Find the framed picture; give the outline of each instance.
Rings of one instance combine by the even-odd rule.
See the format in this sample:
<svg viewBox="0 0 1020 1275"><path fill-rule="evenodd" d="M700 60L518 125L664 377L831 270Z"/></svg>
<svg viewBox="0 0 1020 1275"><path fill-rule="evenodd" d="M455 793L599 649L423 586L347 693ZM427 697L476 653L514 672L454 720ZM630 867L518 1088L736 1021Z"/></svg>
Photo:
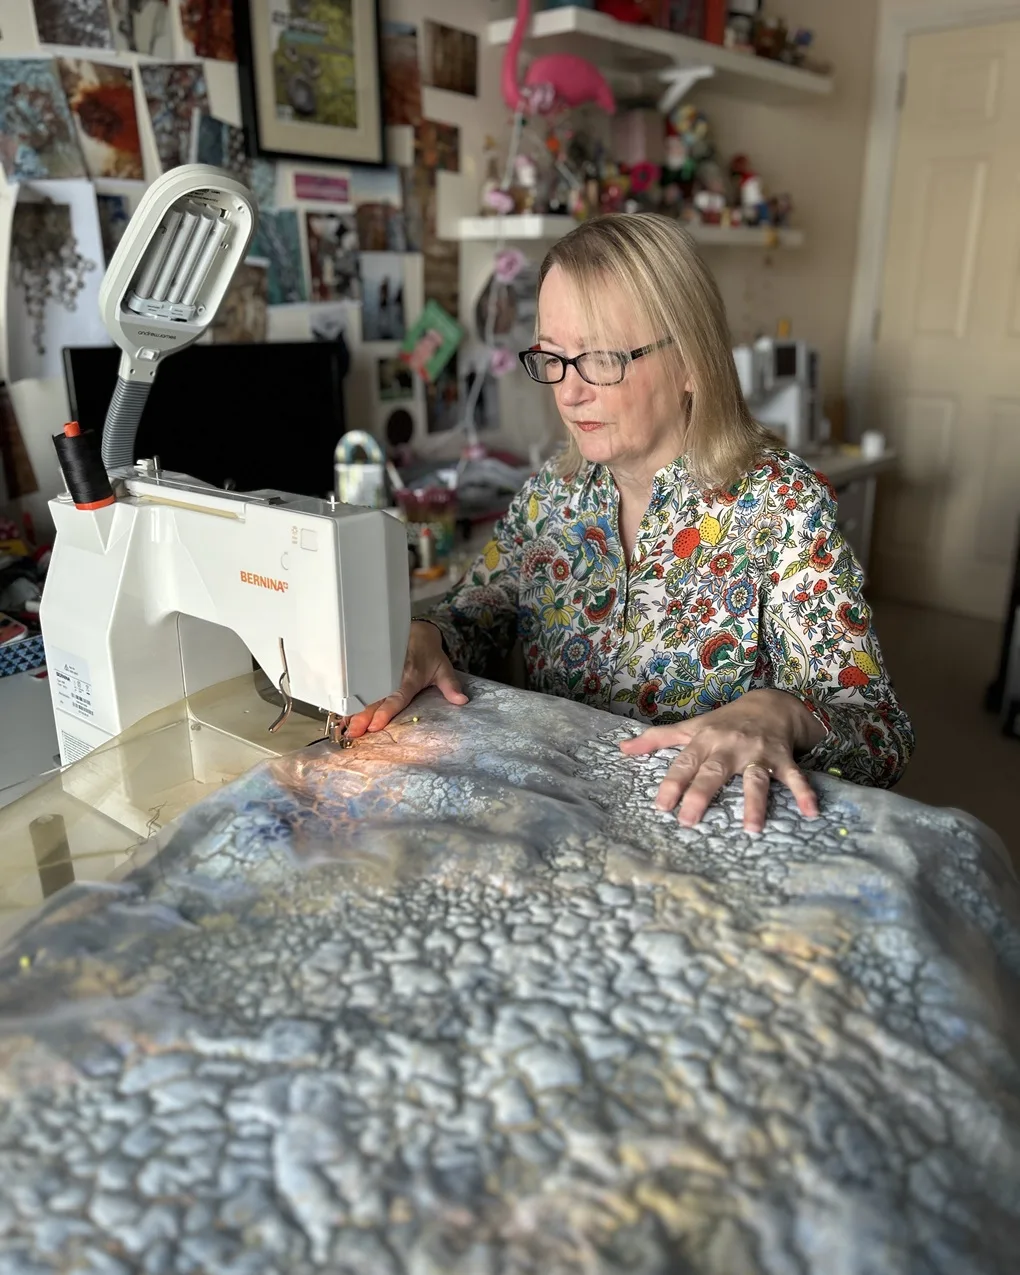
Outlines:
<svg viewBox="0 0 1020 1275"><path fill-rule="evenodd" d="M304 0L233 0L242 112L250 152L262 156L382 165L385 161L381 87L378 0L318 0L311 6Z"/></svg>

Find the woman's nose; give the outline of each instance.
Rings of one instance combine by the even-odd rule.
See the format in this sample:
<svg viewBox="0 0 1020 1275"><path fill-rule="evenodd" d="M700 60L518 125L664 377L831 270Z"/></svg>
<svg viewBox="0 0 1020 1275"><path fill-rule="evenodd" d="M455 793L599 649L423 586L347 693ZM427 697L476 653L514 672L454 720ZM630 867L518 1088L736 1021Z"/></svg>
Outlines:
<svg viewBox="0 0 1020 1275"><path fill-rule="evenodd" d="M595 388L582 378L575 367L569 366L566 370L566 374L563 381L557 386L558 396L561 403L566 406L575 406L592 400L595 396Z"/></svg>

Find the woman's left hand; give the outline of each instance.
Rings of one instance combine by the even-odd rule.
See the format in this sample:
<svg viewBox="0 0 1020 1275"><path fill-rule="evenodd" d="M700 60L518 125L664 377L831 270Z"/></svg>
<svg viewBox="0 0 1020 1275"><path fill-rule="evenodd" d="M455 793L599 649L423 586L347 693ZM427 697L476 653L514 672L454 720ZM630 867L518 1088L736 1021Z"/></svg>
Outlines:
<svg viewBox="0 0 1020 1275"><path fill-rule="evenodd" d="M816 795L795 760L795 754L807 751L825 737L824 727L796 697L781 690L763 689L748 692L735 701L675 725L655 727L621 743L621 751L634 757L667 748L683 747L684 751L671 765L656 797L657 808L672 811L680 801L679 823L687 828L697 824L718 792L736 775L743 775L744 797L744 829L749 832L763 831L770 784L773 777L791 789L801 814L811 819L819 814Z"/></svg>

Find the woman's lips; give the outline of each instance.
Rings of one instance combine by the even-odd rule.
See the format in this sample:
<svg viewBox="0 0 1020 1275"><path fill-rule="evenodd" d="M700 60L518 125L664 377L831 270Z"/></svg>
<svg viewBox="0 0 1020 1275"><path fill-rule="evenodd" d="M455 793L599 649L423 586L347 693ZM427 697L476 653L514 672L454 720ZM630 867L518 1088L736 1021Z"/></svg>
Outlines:
<svg viewBox="0 0 1020 1275"><path fill-rule="evenodd" d="M602 427L604 423L600 421L589 420L587 421L578 421L574 422L576 427L584 432L592 432Z"/></svg>

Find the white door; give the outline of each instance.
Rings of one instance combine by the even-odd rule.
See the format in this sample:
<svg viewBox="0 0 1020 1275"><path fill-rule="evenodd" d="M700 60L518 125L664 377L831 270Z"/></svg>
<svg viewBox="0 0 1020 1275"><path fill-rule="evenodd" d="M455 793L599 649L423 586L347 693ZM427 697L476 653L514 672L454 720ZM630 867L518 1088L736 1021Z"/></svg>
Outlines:
<svg viewBox="0 0 1020 1275"><path fill-rule="evenodd" d="M873 424L887 435L900 455L897 475L885 484L879 506L872 562L875 590L884 596L986 618L1003 618L1020 516L1020 22L920 34L910 39L872 383Z"/></svg>

